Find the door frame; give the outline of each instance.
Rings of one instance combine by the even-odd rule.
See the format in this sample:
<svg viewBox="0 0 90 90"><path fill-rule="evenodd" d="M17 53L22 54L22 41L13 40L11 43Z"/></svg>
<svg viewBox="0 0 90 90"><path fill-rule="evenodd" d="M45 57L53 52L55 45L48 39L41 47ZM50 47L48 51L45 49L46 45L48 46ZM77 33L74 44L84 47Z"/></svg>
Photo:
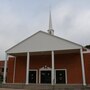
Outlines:
<svg viewBox="0 0 90 90"><path fill-rule="evenodd" d="M41 82L41 71L51 71L53 69L49 68L43 68L39 69L39 84L44 84L42 83ZM51 82L52 82L52 71L51 73ZM51 83L50 83L50 84L51 84Z"/></svg>
<svg viewBox="0 0 90 90"><path fill-rule="evenodd" d="M65 80L66 78L65 84L67 84L67 69L55 69L55 84L57 84L56 81L56 71L60 71L64 70L65 72Z"/></svg>
<svg viewBox="0 0 90 90"><path fill-rule="evenodd" d="M36 69L29 69L29 71L36 71L36 83L35 84L39 83L38 82L38 70ZM31 82L30 84L32 84Z"/></svg>

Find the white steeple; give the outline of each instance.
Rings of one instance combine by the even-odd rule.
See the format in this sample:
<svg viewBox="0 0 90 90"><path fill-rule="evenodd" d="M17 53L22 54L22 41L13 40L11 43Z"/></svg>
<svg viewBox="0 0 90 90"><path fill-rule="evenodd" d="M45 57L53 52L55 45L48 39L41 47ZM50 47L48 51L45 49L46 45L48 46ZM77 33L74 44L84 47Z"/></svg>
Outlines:
<svg viewBox="0 0 90 90"><path fill-rule="evenodd" d="M54 31L52 25L52 19L51 14L51 10L49 10L49 26L48 33L52 35L54 35Z"/></svg>

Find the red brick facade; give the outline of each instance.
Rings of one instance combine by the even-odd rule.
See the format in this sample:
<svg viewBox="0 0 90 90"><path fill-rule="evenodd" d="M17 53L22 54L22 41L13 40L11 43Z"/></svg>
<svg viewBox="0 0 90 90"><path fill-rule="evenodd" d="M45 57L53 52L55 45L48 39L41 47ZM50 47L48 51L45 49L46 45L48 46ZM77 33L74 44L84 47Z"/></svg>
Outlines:
<svg viewBox="0 0 90 90"><path fill-rule="evenodd" d="M0 83L2 83L3 79L4 67L4 61L0 61Z"/></svg>
<svg viewBox="0 0 90 90"><path fill-rule="evenodd" d="M13 78L14 68L14 64L15 58L14 57L10 57L8 61L7 68L8 68L7 75L7 82L9 83L13 82Z"/></svg>
<svg viewBox="0 0 90 90"><path fill-rule="evenodd" d="M89 84L90 84L90 53L85 53L87 54L84 54L85 65L85 69L86 79L86 83Z"/></svg>
<svg viewBox="0 0 90 90"><path fill-rule="evenodd" d="M71 53L67 54L55 54L55 69L66 69L67 71L67 84L81 84L83 83L82 76L81 61L80 54L78 53ZM16 64L15 68L16 66L15 73L15 81L13 82L18 83L25 83L26 79L26 63L27 57L25 56L17 56L16 59ZM51 68L51 55L33 55L31 56L30 57L30 69L37 69L39 73L39 69L46 65L46 66ZM15 58L9 58L8 63L7 81L8 83L12 83L13 81L14 68ZM84 54L85 69L86 79L86 83L89 84L90 84L90 60L89 62L90 58L90 54Z"/></svg>

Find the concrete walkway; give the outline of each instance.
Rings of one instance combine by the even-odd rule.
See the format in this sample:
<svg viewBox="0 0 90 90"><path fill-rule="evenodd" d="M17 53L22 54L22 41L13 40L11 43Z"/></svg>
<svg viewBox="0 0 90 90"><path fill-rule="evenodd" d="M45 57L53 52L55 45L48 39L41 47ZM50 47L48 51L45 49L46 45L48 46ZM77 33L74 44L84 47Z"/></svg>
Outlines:
<svg viewBox="0 0 90 90"><path fill-rule="evenodd" d="M11 89L7 88L0 88L0 90L26 90L24 89L13 89L9 88Z"/></svg>

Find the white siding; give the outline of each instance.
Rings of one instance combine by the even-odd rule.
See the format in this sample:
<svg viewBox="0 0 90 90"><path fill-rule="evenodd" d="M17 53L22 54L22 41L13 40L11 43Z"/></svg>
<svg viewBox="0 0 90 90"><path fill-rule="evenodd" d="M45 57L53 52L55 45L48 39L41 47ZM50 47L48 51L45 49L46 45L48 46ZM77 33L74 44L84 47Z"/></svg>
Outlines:
<svg viewBox="0 0 90 90"><path fill-rule="evenodd" d="M66 40L59 38L56 37L48 34L40 31L40 32L37 33L31 37L23 41L12 48L6 51L8 53L14 53L27 52L31 52L44 51L59 50L75 49L77 49L81 48L81 46L77 44L75 44Z"/></svg>

